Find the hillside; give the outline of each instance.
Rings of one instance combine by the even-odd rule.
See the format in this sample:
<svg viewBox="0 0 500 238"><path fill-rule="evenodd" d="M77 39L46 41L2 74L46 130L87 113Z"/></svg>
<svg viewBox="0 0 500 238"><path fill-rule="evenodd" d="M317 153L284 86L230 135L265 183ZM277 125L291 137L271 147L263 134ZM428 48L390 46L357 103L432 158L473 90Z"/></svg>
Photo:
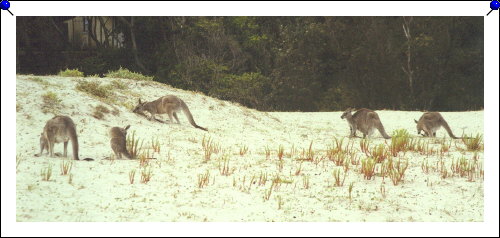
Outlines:
<svg viewBox="0 0 500 238"><path fill-rule="evenodd" d="M155 82L124 79L18 75L16 82L16 153L20 159L16 175L17 192L16 215L17 221L380 221L483 221L483 150L467 151L462 140L451 140L443 129L437 131L437 138L422 138L416 134L414 119L418 119L423 112L391 111L377 111L389 135L400 129L406 129L413 139L428 146L420 151L401 152L394 160L409 162L403 180L395 186L389 177L381 178L382 164L376 164L374 178L366 180L361 172L361 162L352 162L344 173L346 166L336 165L328 153L335 147L335 139L344 141L341 149L350 150L349 157L363 161L367 156L360 148L361 138L348 139L349 128L345 120L340 119L341 112L262 112L193 92L177 89ZM39 150L39 136L45 124L54 114L69 115L76 124L80 147L79 158L92 158L96 161L74 161L69 175L60 175L63 158L35 157ZM192 127L183 113L179 114L180 125L154 122L131 112L139 99L151 101L168 94L176 95L186 102L197 124L207 128L207 132ZM156 159L148 160L148 166L141 165L139 160L114 160L109 143L108 131L111 127L131 125L128 134L144 140L143 151ZM464 133L471 135L483 134L483 111L443 112L442 114L456 135ZM98 97L76 89L79 82L99 82L106 89L107 97ZM460 175L452 166L461 159L473 165L472 178ZM391 140L384 140L376 130L369 140L370 148L380 144L388 150ZM335 186L333 172L337 169L346 176L343 186ZM41 171L45 170L52 165L52 177L47 181L42 180ZM152 174L149 182L141 183L142 172ZM152 140L160 143L160 152L153 152ZM130 171L135 171L135 180L132 185L129 179ZM55 151L62 154L63 144L56 144ZM284 154L282 159L277 156L281 144ZM169 120L167 115L158 115L163 120ZM210 160L206 157L207 149L211 153ZM349 186L352 182L353 187L349 198ZM102 115L95 112L100 105ZM449 151L440 151L449 144ZM423 164L428 165L428 171L424 171ZM443 168L449 172L443 177ZM67 148L70 159L72 149Z"/></svg>

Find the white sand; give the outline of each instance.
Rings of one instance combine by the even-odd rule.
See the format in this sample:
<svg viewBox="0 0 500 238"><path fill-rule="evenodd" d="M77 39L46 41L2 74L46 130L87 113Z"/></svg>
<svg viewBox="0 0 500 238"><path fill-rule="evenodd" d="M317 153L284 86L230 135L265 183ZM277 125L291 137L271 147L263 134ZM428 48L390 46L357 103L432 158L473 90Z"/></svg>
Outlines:
<svg viewBox="0 0 500 238"><path fill-rule="evenodd" d="M111 106L75 89L77 79L52 76L37 77L57 86L49 86L27 79L34 76L17 75L16 84L17 104L21 106L16 118L16 153L24 158L17 169L16 182L17 186L16 221L409 221L483 221L484 206L483 179L477 178L472 182L457 176L444 179L434 169L427 175L421 169L421 163L426 157L433 168L439 157L408 153L404 156L410 163L403 182L395 187L388 177L383 182L381 177L368 181L359 172L361 166L351 166L343 187L334 187L332 171L337 167L327 159L319 163L303 162L301 175L296 176L295 172L301 162L295 159L313 142L313 148L318 156L324 156L334 137L343 138L349 134L348 122L340 119L341 112L261 112L192 92L176 89L153 82L138 82L123 79L131 88L116 91L118 104L114 105L120 115L106 114L102 121L92 117L95 105L103 105L112 110ZM70 116L76 124L80 146L80 158L95 158L92 162L76 161L71 171L73 178L72 184L68 183L69 176L59 175L62 158L38 157L32 156L39 151L39 137L45 122L54 116L42 112L42 95L48 91L55 92L62 100L61 114ZM129 124L138 137L144 139L148 149L152 138L159 137L162 150L149 165L154 174L147 185L140 182L141 169L137 160L103 160L112 154L107 133L111 126L124 126ZM135 106L138 96L149 101L168 94L177 95L187 103L198 125L209 128L207 133L191 126L184 114L178 114L182 125L151 122L129 111L122 102ZM483 111L447 112L442 113L456 135L483 133ZM423 112L377 111L387 132L404 128L417 138L414 119L418 119ZM221 175L218 167L222 153L213 154L210 161L205 162L201 143L204 136L219 144L230 159L229 166L233 173L228 176ZM443 157L448 169L453 159L461 157L472 158L475 153L459 151L465 146L459 139ZM276 149L282 144L287 154L294 145L298 152L291 157L285 156L284 169L279 173ZM273 190L269 200L265 201L264 196L276 174L292 182ZM210 182L205 188L198 188L198 175L210 171ZM54 167L51 181L43 181L40 172L50 164ZM268 173L268 182L263 186L250 183L254 175L257 181L261 173ZM376 132L371 137L372 145L391 142ZM136 168L135 183L129 184L128 172ZM450 139L443 128L437 132L438 138ZM271 159L266 159L264 151L266 145L272 150ZM310 178L310 188L305 190L303 183L305 175ZM348 184L354 182L351 202L348 197ZM241 157L239 149L246 145L250 151ZM63 144L56 144L55 151L62 153ZM380 190L382 183L386 191L386 198L382 197ZM359 139L354 139L354 149L359 150ZM113 79L98 79L106 85ZM483 162L483 152L479 152L479 162ZM70 144L67 149L70 158L72 153ZM279 199L283 204L278 210Z"/></svg>

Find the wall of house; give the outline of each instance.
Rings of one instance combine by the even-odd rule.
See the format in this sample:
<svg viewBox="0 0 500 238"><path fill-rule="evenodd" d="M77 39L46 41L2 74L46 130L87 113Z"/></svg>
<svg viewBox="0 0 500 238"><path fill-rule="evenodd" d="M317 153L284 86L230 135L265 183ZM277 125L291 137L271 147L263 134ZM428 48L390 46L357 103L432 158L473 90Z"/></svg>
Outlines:
<svg viewBox="0 0 500 238"><path fill-rule="evenodd" d="M68 28L68 40L72 43L74 47L83 49L86 48L95 48L97 45L95 41L93 41L88 32L84 32L84 17L76 17L66 21ZM89 25L89 31L95 31L95 36L98 42L104 43L105 41L106 33L104 27L111 32L113 28L114 24L114 19L107 17L103 17L104 22L104 26L101 26L99 19L95 18L88 19L92 21ZM113 47L119 48L123 47L123 43L116 39L116 37L109 36L108 40ZM90 26L96 26L94 27Z"/></svg>

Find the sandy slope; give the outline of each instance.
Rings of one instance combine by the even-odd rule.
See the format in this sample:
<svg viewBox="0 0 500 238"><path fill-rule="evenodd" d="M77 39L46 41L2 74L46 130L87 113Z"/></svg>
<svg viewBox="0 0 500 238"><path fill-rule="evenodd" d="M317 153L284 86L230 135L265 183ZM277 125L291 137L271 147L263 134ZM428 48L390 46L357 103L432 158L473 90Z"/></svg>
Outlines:
<svg viewBox="0 0 500 238"><path fill-rule="evenodd" d="M110 105L75 89L77 79L52 76L39 77L53 86L30 80L33 76L18 75L16 82L16 98L19 108L16 119L16 151L24 159L17 169L17 221L483 221L483 181L480 177L469 183L466 178L454 177L441 179L439 173L432 170L426 175L419 166L425 157L433 167L438 160L437 156L422 156L415 153L407 153L410 164L403 183L395 187L387 177L384 181L378 176L373 180L364 180L359 166L351 166L343 187L334 187L332 172L336 166L328 160L302 163L302 172L296 176L295 172L301 163L297 159L313 140L313 148L319 156L323 156L334 137L341 138L349 134L347 122L340 119L341 112L302 113L298 112L260 112L228 102L150 82L123 80L130 88L116 91L116 101ZM33 157L39 150L38 137L45 123L53 114L42 112L42 95L48 91L55 92L62 100L61 114L68 115L76 122L79 137L81 158L95 158L94 162L78 161L73 164L71 185L68 176L60 175L61 158ZM140 182L141 169L137 160L103 160L112 154L107 133L111 126L128 126L150 147L151 138L159 138L162 150L150 164L153 176L147 185ZM175 94L186 102L198 124L209 129L207 133L192 127L183 114L178 115L182 125L151 122L131 112L125 105L134 106L139 96L144 100L152 100L167 94ZM446 112L442 113L456 134L483 133L483 111L468 112ZM378 111L389 135L393 130L403 128L416 135L414 119L418 119L422 112ZM222 152L212 155L211 161L205 162L202 140L209 137L229 155L231 175L224 176L219 173ZM458 139L444 159L448 167L453 159L461 157L472 158L474 152L462 152L457 149L464 146ZM96 105L103 105L112 110L119 110L119 115L107 114L103 120L95 119L92 114ZM279 172L276 151L281 144L288 154L293 146L298 152L291 157L285 155L283 170ZM269 200L263 199L271 184L271 179L277 174L288 182L273 190ZM210 182L205 188L198 188L198 175L210 171ZM50 181L42 181L40 172L49 165L53 165L53 175ZM260 187L256 181L261 173L268 173L268 182ZM372 145L386 143L376 131L372 137ZM130 185L128 173L136 169L135 183ZM351 202L348 197L348 184L354 182ZM267 145L273 152L268 160L263 151ZM306 176L310 178L310 189L305 189L303 183ZM250 151L242 157L239 152L246 145ZM449 139L444 130L440 130L437 137ZM382 183L386 191L386 198L382 197L380 190ZM114 79L98 79L106 85ZM62 152L62 144L56 144L56 152ZM355 139L354 148L359 149L359 139ZM478 161L483 162L482 151Z"/></svg>

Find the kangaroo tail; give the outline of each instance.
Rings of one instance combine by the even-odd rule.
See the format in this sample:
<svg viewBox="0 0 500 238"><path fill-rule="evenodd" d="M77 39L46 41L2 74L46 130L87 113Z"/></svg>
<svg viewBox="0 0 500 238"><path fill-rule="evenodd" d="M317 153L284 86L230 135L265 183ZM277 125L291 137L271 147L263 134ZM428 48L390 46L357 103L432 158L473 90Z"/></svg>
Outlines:
<svg viewBox="0 0 500 238"><path fill-rule="evenodd" d="M123 155L129 159L135 159L129 152L126 148L125 148L122 153Z"/></svg>
<svg viewBox="0 0 500 238"><path fill-rule="evenodd" d="M74 124L73 125L68 127L70 138L72 144L73 156L74 160L79 160L79 153L78 155L79 149L79 145L75 127Z"/></svg>
<svg viewBox="0 0 500 238"><path fill-rule="evenodd" d="M460 137L456 137L453 133L448 124L443 118L442 121L442 125L446 130L451 138L456 139L460 139Z"/></svg>
<svg viewBox="0 0 500 238"><path fill-rule="evenodd" d="M390 137L386 132L384 127L380 120L379 116L374 112L370 112L369 114L368 112L368 118L369 116L370 120L374 120L377 128L381 134L385 139L391 139L391 135Z"/></svg>
<svg viewBox="0 0 500 238"><path fill-rule="evenodd" d="M385 139L391 139L391 135L390 137L386 132L385 129L381 123L379 123L378 128L377 128L381 134Z"/></svg>
<svg viewBox="0 0 500 238"><path fill-rule="evenodd" d="M197 125L194 120L192 115L188 107L183 100L180 100L181 108L182 106L183 111L188 118L190 124L196 128L206 131L208 131L207 129Z"/></svg>

